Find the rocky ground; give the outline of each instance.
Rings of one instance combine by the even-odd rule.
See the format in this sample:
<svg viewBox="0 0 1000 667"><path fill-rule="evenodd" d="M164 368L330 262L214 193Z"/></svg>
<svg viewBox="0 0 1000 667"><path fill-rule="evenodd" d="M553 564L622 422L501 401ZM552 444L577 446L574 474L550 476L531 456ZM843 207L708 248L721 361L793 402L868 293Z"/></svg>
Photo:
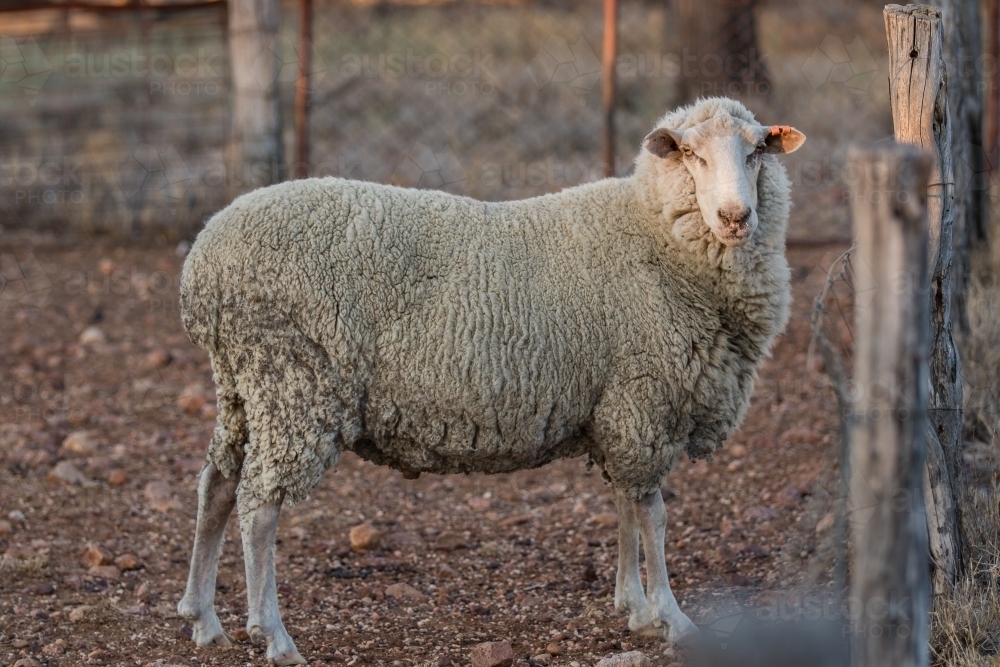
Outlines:
<svg viewBox="0 0 1000 667"><path fill-rule="evenodd" d="M0 240L0 552L0 665L263 665L263 651L242 634L246 606L241 547L235 520L230 524L220 568L217 605L222 623L238 641L232 649L196 649L188 624L173 611L182 593L194 527L196 479L216 413L208 358L188 341L179 322L177 288L182 258L173 247L133 246L109 240L5 234ZM503 476L423 477L412 481L346 454L309 500L286 510L279 532L278 579L285 624L311 664L467 665L474 645L489 641L509 641L518 665L592 665L605 655L639 649L657 666L681 660L673 646L628 635L625 617L612 607L618 524L608 487L582 460L562 461L538 470ZM662 488L669 515L667 554L672 585L683 609L713 637L725 635L724 618L738 602L754 605L795 604L791 591L829 585L834 540L831 489L835 488L837 411L822 371L807 368L810 306L826 268L842 248L793 249L794 319L761 374L746 423L713 462L681 462Z"/></svg>

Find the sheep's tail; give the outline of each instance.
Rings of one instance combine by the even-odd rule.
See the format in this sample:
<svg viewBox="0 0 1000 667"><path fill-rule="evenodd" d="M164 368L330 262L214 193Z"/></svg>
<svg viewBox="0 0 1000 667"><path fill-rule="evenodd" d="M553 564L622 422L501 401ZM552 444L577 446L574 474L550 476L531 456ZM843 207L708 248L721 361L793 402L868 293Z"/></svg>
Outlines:
<svg viewBox="0 0 1000 667"><path fill-rule="evenodd" d="M231 369L226 351L219 346L220 308L223 296L218 267L207 259L203 247L206 232L203 231L185 261L180 282L180 308L183 325L192 341L207 352L211 359L217 398L217 421L207 455L225 477L230 479L239 475L244 456L244 447L248 441L249 431L243 399L237 391L236 379Z"/></svg>

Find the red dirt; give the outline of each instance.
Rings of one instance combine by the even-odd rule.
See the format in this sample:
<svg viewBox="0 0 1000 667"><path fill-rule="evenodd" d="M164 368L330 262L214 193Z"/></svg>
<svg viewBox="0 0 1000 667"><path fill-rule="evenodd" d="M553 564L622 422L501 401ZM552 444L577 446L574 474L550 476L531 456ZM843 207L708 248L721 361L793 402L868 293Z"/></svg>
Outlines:
<svg viewBox="0 0 1000 667"><path fill-rule="evenodd" d="M174 608L183 590L194 527L196 478L213 423L214 396L207 356L188 342L180 324L176 291L182 259L170 248L124 245L105 239L68 240L36 235L4 235L1 270L7 281L0 297L0 552L0 663L10 664L27 655L44 665L264 664L263 648L243 641L230 649L196 649ZM596 471L587 471L583 460L561 461L538 470L500 476L423 477L412 481L347 454L309 500L286 510L279 530L278 577L285 624L310 664L468 664L471 646L482 641L510 641L521 665L554 642L562 652L551 664L591 664L607 653L640 648L658 665L671 664L660 642L630 636L612 601L617 551L611 495ZM830 580L830 533L816 534L817 521L830 510L838 412L822 372L806 369L810 307L824 270L839 248L792 249L795 305L792 322L762 372L745 425L713 462L682 462L667 479L668 567L681 607L698 623L710 619L727 601ZM235 519L230 523L219 575L217 605L223 625L232 634L245 624L245 596L240 542ZM90 571L83 560L87 545L102 547L112 557L135 556L138 569ZM382 533L382 546L371 552L351 552L348 531L366 520ZM88 479L82 484L47 481L52 468L67 460ZM60 449L67 434L89 430L94 450L77 454ZM386 594L386 587L402 581L426 596L417 601ZM92 325L99 327L107 342L81 345L80 332Z"/></svg>

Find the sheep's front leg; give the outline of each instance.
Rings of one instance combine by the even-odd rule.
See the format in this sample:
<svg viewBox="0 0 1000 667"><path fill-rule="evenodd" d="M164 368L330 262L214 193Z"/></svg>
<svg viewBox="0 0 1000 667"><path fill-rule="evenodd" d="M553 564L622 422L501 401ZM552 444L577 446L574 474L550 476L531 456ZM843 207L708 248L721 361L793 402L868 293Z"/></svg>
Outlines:
<svg viewBox="0 0 1000 667"><path fill-rule="evenodd" d="M275 536L280 512L281 500L262 504L252 510L245 512L241 510L241 531L243 540L248 602L247 632L254 641L264 640L267 644L267 659L275 665L306 664L283 625L280 616L277 597L274 560Z"/></svg>
<svg viewBox="0 0 1000 667"><path fill-rule="evenodd" d="M184 618L193 621L193 638L198 646L216 645L228 646L232 643L223 629L214 609L214 600L218 562L221 554L225 527L234 507L237 479L227 479L221 474L213 463L209 463L201 473L198 491L198 509L194 544L185 594L178 604L178 614Z"/></svg>
<svg viewBox="0 0 1000 667"><path fill-rule="evenodd" d="M630 612L631 620L646 611L647 603L641 582L639 556L640 534L632 502L622 491L616 491L615 500L619 522L619 560L615 591L614 605L617 610Z"/></svg>
<svg viewBox="0 0 1000 667"><path fill-rule="evenodd" d="M665 561L664 547L666 524L666 515L661 493L657 491L645 496L633 505L644 548L647 571L647 594L648 606L645 614L640 618L633 614L629 624L630 630L639 634L659 635L672 642L680 642L699 635L698 629L679 608L670 587Z"/></svg>

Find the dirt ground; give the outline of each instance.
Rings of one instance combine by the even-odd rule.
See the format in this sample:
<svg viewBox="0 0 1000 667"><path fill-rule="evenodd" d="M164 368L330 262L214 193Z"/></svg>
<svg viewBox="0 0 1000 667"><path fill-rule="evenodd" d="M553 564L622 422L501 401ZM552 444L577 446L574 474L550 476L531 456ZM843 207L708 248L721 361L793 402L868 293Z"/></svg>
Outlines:
<svg viewBox="0 0 1000 667"><path fill-rule="evenodd" d="M28 657L43 665L264 665L263 650L238 633L245 623L246 602L241 547L235 518L229 526L218 578L217 607L224 627L240 641L231 649L197 649L175 608L183 590L195 520L197 475L213 424L214 395L208 358L188 341L179 321L177 290L182 259L174 247L139 246L108 240L5 233L0 239L0 511L0 665ZM502 476L422 477L414 481L346 454L309 500L285 510L279 533L278 578L284 622L310 664L466 665L471 647L481 641L510 641L520 665L535 666L552 643L550 665L591 665L609 652L641 649L659 666L678 660L662 642L629 636L625 617L612 609L617 533L610 490L584 460L565 460L537 470ZM836 460L837 410L822 371L807 368L810 308L826 267L843 248L790 249L795 299L793 320L761 373L745 425L713 462L681 462L664 486L669 518L667 555L672 584L683 610L707 628L732 601L756 601L807 586L828 586L832 578L830 516ZM351 551L349 530L369 521L383 537L376 550Z"/></svg>

